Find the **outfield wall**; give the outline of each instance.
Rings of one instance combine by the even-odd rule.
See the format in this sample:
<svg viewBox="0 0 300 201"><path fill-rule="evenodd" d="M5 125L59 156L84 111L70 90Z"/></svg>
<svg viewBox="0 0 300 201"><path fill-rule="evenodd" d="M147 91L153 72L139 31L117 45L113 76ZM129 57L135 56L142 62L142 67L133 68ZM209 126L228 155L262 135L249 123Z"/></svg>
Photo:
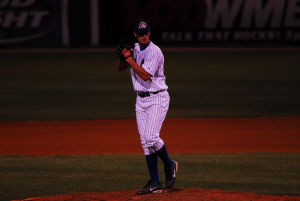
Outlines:
<svg viewBox="0 0 300 201"><path fill-rule="evenodd" d="M115 46L119 39L131 33L133 22L139 18L147 19L152 25L153 29L152 38L162 45L171 46L192 46L215 45L227 46L234 44L248 45L253 44L263 45L267 44L284 45L300 45L300 0L192 0L188 1L180 0L149 0L145 1L131 0L116 0L112 1L98 0L77 1L73 0L2 0L0 4L0 47L4 48L11 47L106 47Z"/></svg>

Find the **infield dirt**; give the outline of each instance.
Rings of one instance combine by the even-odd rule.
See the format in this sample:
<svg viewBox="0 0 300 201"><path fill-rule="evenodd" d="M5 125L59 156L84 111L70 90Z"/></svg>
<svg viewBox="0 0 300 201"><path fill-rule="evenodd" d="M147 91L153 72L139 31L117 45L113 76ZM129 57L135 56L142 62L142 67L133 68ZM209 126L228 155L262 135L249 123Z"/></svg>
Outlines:
<svg viewBox="0 0 300 201"><path fill-rule="evenodd" d="M282 118L224 118L166 119L160 135L167 143L171 153L230 153L253 152L300 152L300 117L286 117ZM104 120L80 121L29 122L5 123L0 123L0 154L35 155L79 154L142 153L136 126L136 122L132 119L126 120Z"/></svg>

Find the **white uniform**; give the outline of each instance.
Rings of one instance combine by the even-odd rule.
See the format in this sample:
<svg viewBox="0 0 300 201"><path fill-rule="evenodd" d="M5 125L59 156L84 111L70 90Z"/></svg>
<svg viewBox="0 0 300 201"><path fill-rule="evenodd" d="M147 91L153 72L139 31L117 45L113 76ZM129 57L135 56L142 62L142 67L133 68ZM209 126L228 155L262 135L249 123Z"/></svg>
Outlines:
<svg viewBox="0 0 300 201"><path fill-rule="evenodd" d="M159 92L157 93L150 93L151 96L141 97L137 94L136 101L136 105L135 107L137 124L141 142L145 155L151 154L161 149L164 144L163 140L160 137L160 131L168 110L170 97L167 91L168 87L166 84L166 78L164 75L164 57L159 47L152 42L151 41L147 48L141 50L139 45L140 44L136 43L133 53L133 57L137 64L144 68L148 73L152 75L150 80L145 81L136 74L131 67L130 71L132 79L134 89L137 93L142 92Z"/></svg>

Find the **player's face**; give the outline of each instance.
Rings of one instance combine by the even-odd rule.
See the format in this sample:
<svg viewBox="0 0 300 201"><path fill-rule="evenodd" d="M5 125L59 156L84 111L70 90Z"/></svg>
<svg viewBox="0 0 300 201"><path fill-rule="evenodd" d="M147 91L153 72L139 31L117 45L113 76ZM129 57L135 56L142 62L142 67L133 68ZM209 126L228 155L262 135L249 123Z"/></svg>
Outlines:
<svg viewBox="0 0 300 201"><path fill-rule="evenodd" d="M139 44L143 45L147 45L150 41L150 34L149 32L147 33L143 33L141 34L135 33L135 35Z"/></svg>

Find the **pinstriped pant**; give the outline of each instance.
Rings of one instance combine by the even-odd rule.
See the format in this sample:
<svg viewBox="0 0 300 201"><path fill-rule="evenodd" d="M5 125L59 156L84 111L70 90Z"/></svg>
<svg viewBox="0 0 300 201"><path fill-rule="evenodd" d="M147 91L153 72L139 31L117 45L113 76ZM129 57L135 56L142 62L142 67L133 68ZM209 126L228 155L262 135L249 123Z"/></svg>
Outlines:
<svg viewBox="0 0 300 201"><path fill-rule="evenodd" d="M162 125L167 113L169 106L170 97L167 91L164 91L157 94L152 94L148 97L140 98L142 97L137 96L136 101L136 107L135 105L137 125L140 137L142 147L145 155L151 154L161 149L164 144L163 140L160 137L160 132Z"/></svg>

